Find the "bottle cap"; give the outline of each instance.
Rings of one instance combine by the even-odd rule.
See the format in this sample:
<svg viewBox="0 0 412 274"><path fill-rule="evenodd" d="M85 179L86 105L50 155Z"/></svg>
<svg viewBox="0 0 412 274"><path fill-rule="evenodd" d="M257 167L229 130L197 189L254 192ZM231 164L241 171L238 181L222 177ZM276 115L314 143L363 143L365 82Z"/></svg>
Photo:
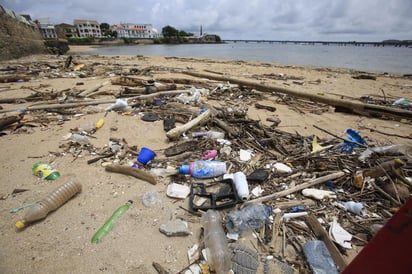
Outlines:
<svg viewBox="0 0 412 274"><path fill-rule="evenodd" d="M190 172L190 165L183 164L185 165L181 165L179 169L179 173L185 174L189 174Z"/></svg>
<svg viewBox="0 0 412 274"><path fill-rule="evenodd" d="M19 220L20 221L17 221L15 225L17 227L15 228L21 229L25 227L25 225L23 221Z"/></svg>

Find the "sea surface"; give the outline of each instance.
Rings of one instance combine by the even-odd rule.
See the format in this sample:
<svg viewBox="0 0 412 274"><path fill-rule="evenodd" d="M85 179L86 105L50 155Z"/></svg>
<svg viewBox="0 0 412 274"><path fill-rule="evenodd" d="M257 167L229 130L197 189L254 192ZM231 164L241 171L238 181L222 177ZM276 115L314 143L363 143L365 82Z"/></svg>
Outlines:
<svg viewBox="0 0 412 274"><path fill-rule="evenodd" d="M371 45L359 46L348 45L344 46L338 45L323 45L317 44L313 45L303 44L284 44L261 42L262 43L252 42L229 42L221 44L191 44L169 45L160 44L150 45L114 46L101 47L91 51L85 52L81 54L114 55L130 55L186 57L207 58L251 61L268 62L280 64L299 65L321 67L348 68L363 71L385 72L389 73L412 74L412 48L387 46L383 47L376 47Z"/></svg>

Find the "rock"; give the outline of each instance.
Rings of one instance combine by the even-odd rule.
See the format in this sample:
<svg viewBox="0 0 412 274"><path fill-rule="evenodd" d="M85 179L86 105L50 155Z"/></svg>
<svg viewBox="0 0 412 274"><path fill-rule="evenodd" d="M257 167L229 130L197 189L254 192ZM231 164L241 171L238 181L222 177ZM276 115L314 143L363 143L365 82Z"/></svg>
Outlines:
<svg viewBox="0 0 412 274"><path fill-rule="evenodd" d="M167 236L186 236L190 234L190 232L188 229L188 225L186 221L183 221L179 219L175 220L172 220L164 224L160 225L159 231Z"/></svg>

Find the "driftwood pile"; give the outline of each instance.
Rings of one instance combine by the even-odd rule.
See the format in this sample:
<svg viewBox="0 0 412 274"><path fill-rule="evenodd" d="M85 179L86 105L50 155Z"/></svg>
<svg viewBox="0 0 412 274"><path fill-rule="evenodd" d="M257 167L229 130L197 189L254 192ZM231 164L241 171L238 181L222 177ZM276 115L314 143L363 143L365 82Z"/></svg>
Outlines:
<svg viewBox="0 0 412 274"><path fill-rule="evenodd" d="M85 106L104 104L115 104L118 98L127 102L127 108L111 109L107 111L148 113L147 120L164 120L165 134L169 140L169 148L140 170L125 167L127 162L136 158L139 149L122 138L108 140L112 145L100 149L87 143L81 144L74 139L61 147L61 151L74 156L73 162L80 153L89 153L87 163L106 162L106 171L123 173L156 184L159 178L150 173L150 168L164 168L199 159L205 151L214 149L219 152L217 159L226 162L229 174L240 170L248 176L258 170L266 172L267 176L261 183L250 182L249 190L261 188L244 203L263 203L279 210L272 213L273 222L261 228L251 242L254 250L258 253L263 264L270 268L267 256L271 256L272 260L286 264L288 269L300 273L310 272L302 250L303 243L317 238L324 241L338 268L343 271L353 253L334 243L327 231L330 222L334 219L353 236L351 244L360 247L366 245L376 232L376 227L385 224L410 195L412 171L412 150L410 146L400 146L388 151L372 151L368 157L360 161L359 156L370 148L374 148L373 140L360 144L328 131L330 138L321 138L282 131L278 126L281 121L273 117L270 127L263 125L262 121L250 119L247 114L250 105L276 113L276 108L260 102L268 94L278 97L278 102L288 105L296 111L328 111L328 105L359 114L383 118L412 119L412 111L382 104L347 101L340 99L326 99L322 96L303 94L297 91L230 78L216 73L202 73L191 71L174 71L181 76L172 79L159 77L153 81L154 74L166 68L150 67L142 69L132 68L113 79L84 90L70 90L43 92L44 86L33 90L33 94L24 98L5 98L0 101L2 105L29 102L38 103L27 107L3 108L0 112L5 113L20 111L21 115L6 115L0 118L0 129L5 134L18 133L21 128L45 127L52 120L64 123L62 118L86 112ZM24 65L2 69L1 81L27 80L45 70L49 72L59 68L52 64L41 64L28 70ZM317 188L334 193L333 197L318 199L305 197L301 191L308 188ZM365 209L361 215L345 210L339 203L343 201L361 202ZM192 137L193 132L219 131L225 134L224 140L207 137ZM282 216L300 206L308 215L286 221ZM108 85L118 89L110 93L115 99L97 99L109 93L99 89ZM167 177L176 182L189 182L194 179L179 175ZM280 162L291 169L287 172L280 172L273 166ZM240 151L246 151L252 157L246 161L240 159ZM351 153L341 152L342 145L353 146ZM30 113L31 120L22 120L23 114ZM221 210L222 216L235 208ZM187 207L188 214L199 215ZM93 130L85 135L93 139ZM56 116L45 115L45 111L56 114ZM63 153L56 152L56 157L63 157ZM70 65L64 64L68 72ZM204 77L215 81L204 81ZM236 208L243 206L240 201Z"/></svg>

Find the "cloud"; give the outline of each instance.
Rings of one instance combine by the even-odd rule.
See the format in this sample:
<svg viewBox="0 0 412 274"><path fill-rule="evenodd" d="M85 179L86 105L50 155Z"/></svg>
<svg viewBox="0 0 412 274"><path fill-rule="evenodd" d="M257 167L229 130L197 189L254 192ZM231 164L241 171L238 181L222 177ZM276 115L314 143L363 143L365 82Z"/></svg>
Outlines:
<svg viewBox="0 0 412 274"><path fill-rule="evenodd" d="M412 39L412 22L409 18L412 13L412 0L361 0L296 0L292 1L254 0L206 0L202 1L182 0L152 0L140 1L124 0L120 1L74 0L2 0L1 5L18 13L30 14L34 18L49 18L52 23L72 23L74 19L91 19L112 24L123 22L142 23L152 23L154 27L160 30L168 24L178 29L193 32L198 32L201 24L205 32L218 34L224 39L322 40L348 40L378 41L390 38L401 39Z"/></svg>

